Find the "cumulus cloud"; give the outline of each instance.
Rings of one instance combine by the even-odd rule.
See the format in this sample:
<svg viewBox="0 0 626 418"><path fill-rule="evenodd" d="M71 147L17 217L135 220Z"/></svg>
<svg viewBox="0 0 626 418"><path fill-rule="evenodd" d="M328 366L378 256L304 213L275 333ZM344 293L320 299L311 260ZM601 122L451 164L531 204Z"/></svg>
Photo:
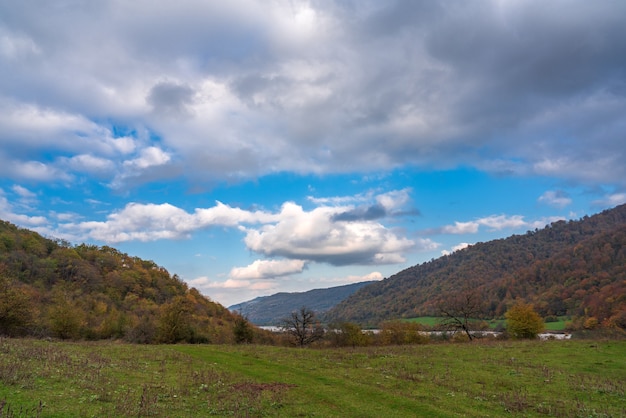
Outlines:
<svg viewBox="0 0 626 418"><path fill-rule="evenodd" d="M335 222L334 218L337 214L346 212L345 208L327 207L319 207L307 212L297 204L289 202L283 205L279 214L279 222L263 226L257 229L253 228L243 229L246 233L245 244L252 251L271 257L279 256L292 259L302 259L329 263L335 265L360 264L376 264L397 263L405 260L402 254L415 246L415 241L399 236L379 223L371 221L349 222Z"/></svg>
<svg viewBox="0 0 626 418"><path fill-rule="evenodd" d="M413 240L405 237L400 232L388 228L376 220L385 214L382 209L373 209L374 216L351 206L320 206L308 211L293 202L285 202L277 213L260 210L250 211L217 202L215 206L208 208L197 208L191 213L167 203L159 204L129 203L121 210L108 214L106 221L89 221L74 223L63 223L59 225L60 235L93 239L110 243L138 240L145 241L189 238L194 231L217 226L238 228L245 234L244 243L249 250L268 257L278 257L284 260L260 260L247 267L237 268L231 272L231 278L239 278L265 274L278 276L302 270L307 261L328 263L335 265L364 264L391 264L404 262L406 253L412 250L431 250L439 245L425 238ZM407 202L401 198L402 205Z"/></svg>
<svg viewBox="0 0 626 418"><path fill-rule="evenodd" d="M61 224L59 230L65 235L69 234L78 237L85 237L109 243L113 243L136 240L143 241L150 241L162 239L180 239L189 237L191 233L197 230L214 226L235 226L240 224L264 222L275 220L277 216L261 211L248 211L232 207L217 201L216 206L209 208L197 208L193 214L170 204L149 204L129 203L121 210L108 215L106 221L91 221Z"/></svg>

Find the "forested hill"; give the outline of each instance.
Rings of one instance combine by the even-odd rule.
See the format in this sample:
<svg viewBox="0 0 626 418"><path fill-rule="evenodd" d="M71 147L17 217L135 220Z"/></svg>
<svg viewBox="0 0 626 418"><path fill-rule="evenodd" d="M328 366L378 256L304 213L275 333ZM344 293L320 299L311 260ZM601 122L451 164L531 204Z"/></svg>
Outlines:
<svg viewBox="0 0 626 418"><path fill-rule="evenodd" d="M318 314L322 314L330 309L362 287L373 282L362 282L358 283L324 289L316 289L304 292L295 292L291 293L283 292L268 296L261 297L229 307L230 310L238 312L245 316L248 320L257 325L278 325L282 324L284 318L288 318L290 314L304 306Z"/></svg>
<svg viewBox="0 0 626 418"><path fill-rule="evenodd" d="M531 302L542 316L572 315L582 321L591 318L601 324L626 328L626 204L593 216L574 221L558 221L543 229L475 245L429 262L406 269L383 281L374 283L359 290L328 312L326 321L348 321L371 325L387 319L439 314L439 309L462 292L477 292L484 301L484 318L501 317L516 299Z"/></svg>
<svg viewBox="0 0 626 418"><path fill-rule="evenodd" d="M122 253L113 248L84 245L72 246L65 242L45 238L33 232L0 220L0 335L26 335L78 339L93 339L118 338L140 343L185 341L190 342L229 342L234 339L233 330L236 323L241 319L219 304L213 302L155 263Z"/></svg>

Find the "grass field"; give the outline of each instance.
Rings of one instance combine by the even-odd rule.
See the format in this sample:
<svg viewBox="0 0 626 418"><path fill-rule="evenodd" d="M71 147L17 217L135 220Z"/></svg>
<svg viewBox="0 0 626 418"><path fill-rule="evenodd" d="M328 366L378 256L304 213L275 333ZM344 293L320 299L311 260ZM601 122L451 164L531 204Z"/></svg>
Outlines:
<svg viewBox="0 0 626 418"><path fill-rule="evenodd" d="M406 321L418 323L430 327L435 327L445 319L441 317L417 317L408 319ZM569 322L569 318L564 317L560 317L558 321L550 322L545 322L545 329L548 331L561 331L565 330L567 322ZM488 322L490 328L494 329L500 325L504 325L506 320L492 320Z"/></svg>
<svg viewBox="0 0 626 418"><path fill-rule="evenodd" d="M302 349L253 345L243 346L190 345L144 346L108 342L90 343L51 342L35 340L0 339L0 417L107 417L118 416L191 417L195 416L342 417L484 417L517 416L612 417L626 416L626 341L536 341L516 342L502 341L347 349Z"/></svg>

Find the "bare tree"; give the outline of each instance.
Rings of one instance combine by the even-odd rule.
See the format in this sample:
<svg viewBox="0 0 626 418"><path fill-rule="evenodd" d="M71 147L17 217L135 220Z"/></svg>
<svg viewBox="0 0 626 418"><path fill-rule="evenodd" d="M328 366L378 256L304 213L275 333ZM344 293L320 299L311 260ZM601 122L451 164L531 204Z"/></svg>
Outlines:
<svg viewBox="0 0 626 418"><path fill-rule="evenodd" d="M479 318L483 313L484 307L483 301L480 295L476 290L468 289L457 294L447 301L441 304L440 308L440 313L444 318L441 324L444 328L459 331L464 331L471 341L474 337L471 332L475 329L475 319Z"/></svg>
<svg viewBox="0 0 626 418"><path fill-rule="evenodd" d="M290 316L282 320L282 329L289 334L297 346L304 347L320 339L324 336L324 331L320 323L316 320L315 313L311 310L303 306L298 310L292 312Z"/></svg>

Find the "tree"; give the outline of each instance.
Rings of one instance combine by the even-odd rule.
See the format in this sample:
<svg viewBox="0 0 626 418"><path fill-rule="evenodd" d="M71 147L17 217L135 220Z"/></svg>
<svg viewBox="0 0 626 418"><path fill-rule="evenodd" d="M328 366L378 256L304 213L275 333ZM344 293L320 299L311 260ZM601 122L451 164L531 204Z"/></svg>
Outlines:
<svg viewBox="0 0 626 418"><path fill-rule="evenodd" d="M191 324L192 307L189 301L183 296L177 296L172 301L161 306L160 311L158 327L158 338L161 343L174 343L182 341L189 341L192 337L194 331Z"/></svg>
<svg viewBox="0 0 626 418"><path fill-rule="evenodd" d="M356 324L348 322L344 322L333 328L334 328L333 337L334 343L339 346L350 346L354 347L359 346L366 346L371 344L371 333L364 333L361 327Z"/></svg>
<svg viewBox="0 0 626 418"><path fill-rule="evenodd" d="M482 296L477 291L472 289L468 289L456 295L440 306L440 313L444 318L441 324L444 328L452 330L465 332L471 342L474 337L471 332L477 328L476 319L482 316L484 308Z"/></svg>
<svg viewBox="0 0 626 418"><path fill-rule="evenodd" d="M253 341L254 333L252 327L248 321L247 318L242 315L237 315L235 321L233 329L236 344L250 343Z"/></svg>
<svg viewBox="0 0 626 418"><path fill-rule="evenodd" d="M28 327L31 323L33 316L33 307L29 297L19 289L18 284L3 276L0 270L0 335L17 336L26 333Z"/></svg>
<svg viewBox="0 0 626 418"><path fill-rule="evenodd" d="M420 324L413 322L405 322L396 320L383 322L379 336L381 344L386 345L420 344L426 343L429 337L422 333L422 327Z"/></svg>
<svg viewBox="0 0 626 418"><path fill-rule="evenodd" d="M519 339L533 339L537 337L537 335L545 329L543 320L535 310L531 304L527 304L522 302L518 302L507 311L505 315L507 322L507 331L512 338Z"/></svg>
<svg viewBox="0 0 626 418"><path fill-rule="evenodd" d="M295 344L302 347L306 346L320 339L324 336L324 331L321 325L316 319L315 313L311 310L303 306L298 310L291 313L290 317L284 318L282 321L282 329L291 336Z"/></svg>

